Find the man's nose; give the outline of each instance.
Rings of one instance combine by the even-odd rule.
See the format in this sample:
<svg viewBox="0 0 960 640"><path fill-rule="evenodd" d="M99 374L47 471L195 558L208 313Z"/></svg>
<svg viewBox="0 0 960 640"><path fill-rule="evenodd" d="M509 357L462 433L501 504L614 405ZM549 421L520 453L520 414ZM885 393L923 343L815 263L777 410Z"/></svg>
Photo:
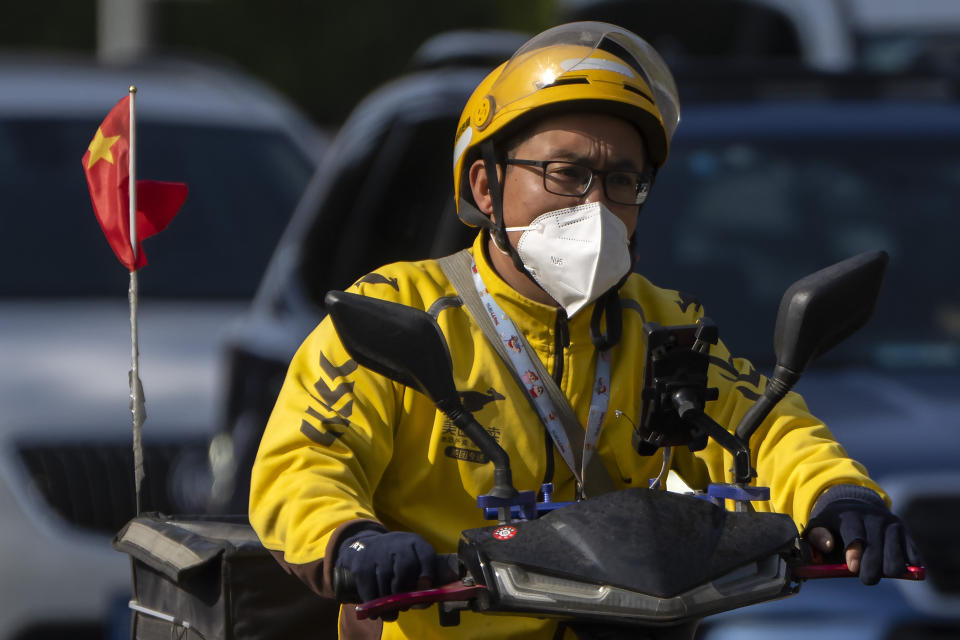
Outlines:
<svg viewBox="0 0 960 640"><path fill-rule="evenodd" d="M609 208L612 203L607 198L603 185L603 181L599 176L595 176L588 190L581 198L581 204L587 204L597 202L601 203Z"/></svg>

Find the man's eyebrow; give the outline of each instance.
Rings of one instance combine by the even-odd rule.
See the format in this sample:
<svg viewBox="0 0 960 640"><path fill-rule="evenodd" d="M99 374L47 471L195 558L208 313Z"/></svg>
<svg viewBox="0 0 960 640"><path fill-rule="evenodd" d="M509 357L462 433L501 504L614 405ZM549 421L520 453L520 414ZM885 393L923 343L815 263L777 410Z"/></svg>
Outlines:
<svg viewBox="0 0 960 640"><path fill-rule="evenodd" d="M560 160L585 164L589 162L589 158L585 156L569 150L559 149L560 150L555 150L548 154L550 160Z"/></svg>
<svg viewBox="0 0 960 640"><path fill-rule="evenodd" d="M638 172L638 173L643 172L644 168L642 162L640 167L632 159L620 158L608 163L607 168L608 169Z"/></svg>
<svg viewBox="0 0 960 640"><path fill-rule="evenodd" d="M559 149L551 152L548 156L547 160L554 160L570 162L596 168L596 164L593 158L569 150ZM643 172L643 166L639 166L632 160L628 158L617 158L606 164L606 170L618 170L639 172Z"/></svg>

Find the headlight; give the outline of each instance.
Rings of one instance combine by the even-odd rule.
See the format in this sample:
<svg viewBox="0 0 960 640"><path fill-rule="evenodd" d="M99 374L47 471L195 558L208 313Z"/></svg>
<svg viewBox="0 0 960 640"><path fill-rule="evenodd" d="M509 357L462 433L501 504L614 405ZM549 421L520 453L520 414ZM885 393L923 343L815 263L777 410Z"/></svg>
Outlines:
<svg viewBox="0 0 960 640"><path fill-rule="evenodd" d="M495 562L490 563L496 586L500 605L506 609L567 615L586 615L590 617L632 619L637 621L666 622L685 617L697 617L787 595L793 592L786 577L786 563L778 556L771 556L765 560L742 567L711 582L674 597L663 598L607 585L592 584L527 570L517 565Z"/></svg>

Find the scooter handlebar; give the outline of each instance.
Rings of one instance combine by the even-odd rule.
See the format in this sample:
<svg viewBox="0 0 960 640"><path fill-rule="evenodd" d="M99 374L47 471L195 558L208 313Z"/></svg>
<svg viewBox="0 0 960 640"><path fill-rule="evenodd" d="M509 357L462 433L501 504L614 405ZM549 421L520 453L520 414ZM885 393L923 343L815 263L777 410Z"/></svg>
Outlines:
<svg viewBox="0 0 960 640"><path fill-rule="evenodd" d="M332 579L332 586L336 600L341 603L357 603L361 602L357 589L355 579L351 571L345 567L341 566L335 566L333 570Z"/></svg>

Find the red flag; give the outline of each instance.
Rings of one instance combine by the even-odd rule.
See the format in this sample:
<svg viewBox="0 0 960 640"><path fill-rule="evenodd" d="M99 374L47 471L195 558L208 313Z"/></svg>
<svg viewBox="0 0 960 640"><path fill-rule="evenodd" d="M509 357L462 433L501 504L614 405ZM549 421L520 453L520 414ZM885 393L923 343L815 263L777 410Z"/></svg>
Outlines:
<svg viewBox="0 0 960 640"><path fill-rule="evenodd" d="M97 219L111 247L119 260L131 271L141 268L148 263L139 242L163 230L176 215L186 198L188 189L186 184L140 180L136 182L137 196L137 258L134 262L130 239L129 204L129 95L120 100L102 122L82 159L82 163Z"/></svg>

